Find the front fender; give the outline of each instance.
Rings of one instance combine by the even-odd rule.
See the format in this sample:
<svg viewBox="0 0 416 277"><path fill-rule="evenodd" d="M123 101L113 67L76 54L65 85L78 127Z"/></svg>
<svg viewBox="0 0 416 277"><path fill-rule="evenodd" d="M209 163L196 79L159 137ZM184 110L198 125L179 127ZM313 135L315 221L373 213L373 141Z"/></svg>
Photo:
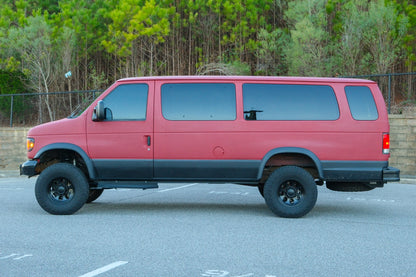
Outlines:
<svg viewBox="0 0 416 277"><path fill-rule="evenodd" d="M66 150L70 150L75 152L81 156L81 157L84 161L87 167L89 175L91 179L95 179L96 175L94 167L92 161L86 153L82 148L76 145L69 143L54 143L45 146L38 151L34 157L34 159L38 159L45 153L52 150L57 150L61 149Z"/></svg>

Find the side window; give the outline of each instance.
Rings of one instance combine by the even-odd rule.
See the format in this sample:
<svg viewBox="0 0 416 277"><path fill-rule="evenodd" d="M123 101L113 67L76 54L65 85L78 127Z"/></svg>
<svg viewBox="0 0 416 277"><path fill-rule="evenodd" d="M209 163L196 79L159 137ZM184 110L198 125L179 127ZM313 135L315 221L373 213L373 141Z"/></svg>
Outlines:
<svg viewBox="0 0 416 277"><path fill-rule="evenodd" d="M352 117L356 120L374 120L378 119L378 113L377 109L372 93L368 87L364 86L345 86L345 91Z"/></svg>
<svg viewBox="0 0 416 277"><path fill-rule="evenodd" d="M145 120L146 118L147 103L148 93L148 84L126 84L124 85L120 85L117 87L108 95L103 99L105 107L106 120L115 121L122 121Z"/></svg>
<svg viewBox="0 0 416 277"><path fill-rule="evenodd" d="M228 83L185 83L183 84L163 84L161 90L162 112L165 119L170 120L236 120L236 100L235 85Z"/></svg>
<svg viewBox="0 0 416 277"><path fill-rule="evenodd" d="M323 85L297 85L263 84L243 84L243 91L244 112L246 120L337 120L339 117L339 109L336 97L332 87Z"/></svg>

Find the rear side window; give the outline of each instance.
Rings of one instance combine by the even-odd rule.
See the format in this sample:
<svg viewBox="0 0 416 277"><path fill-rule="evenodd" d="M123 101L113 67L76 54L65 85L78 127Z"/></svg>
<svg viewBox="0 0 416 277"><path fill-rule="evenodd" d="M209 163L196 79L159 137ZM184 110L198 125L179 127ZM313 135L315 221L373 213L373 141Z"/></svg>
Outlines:
<svg viewBox="0 0 416 277"><path fill-rule="evenodd" d="M165 119L170 120L236 120L236 100L235 85L227 83L187 83L185 84L166 84L162 85L161 92L162 112Z"/></svg>
<svg viewBox="0 0 416 277"><path fill-rule="evenodd" d="M374 100L373 95L369 88L365 86L348 86L344 88L352 116L356 120L374 120L378 119L378 113L376 105Z"/></svg>
<svg viewBox="0 0 416 277"><path fill-rule="evenodd" d="M147 102L148 94L148 84L126 84L117 86L109 95L104 98L104 103L106 110L106 120L119 121L144 120L146 119Z"/></svg>
<svg viewBox="0 0 416 277"><path fill-rule="evenodd" d="M339 109L336 97L332 87L323 85L291 85L269 84L243 84L243 90L244 112L246 120L337 120L339 117Z"/></svg>

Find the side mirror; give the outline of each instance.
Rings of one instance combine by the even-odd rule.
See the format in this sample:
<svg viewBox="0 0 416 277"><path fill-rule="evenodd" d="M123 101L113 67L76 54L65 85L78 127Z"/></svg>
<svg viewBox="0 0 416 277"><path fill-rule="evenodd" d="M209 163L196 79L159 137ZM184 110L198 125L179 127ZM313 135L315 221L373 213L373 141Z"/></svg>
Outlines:
<svg viewBox="0 0 416 277"><path fill-rule="evenodd" d="M105 112L105 107L104 102L103 100L99 100L95 108L94 109L92 120L95 121L102 121L106 119Z"/></svg>

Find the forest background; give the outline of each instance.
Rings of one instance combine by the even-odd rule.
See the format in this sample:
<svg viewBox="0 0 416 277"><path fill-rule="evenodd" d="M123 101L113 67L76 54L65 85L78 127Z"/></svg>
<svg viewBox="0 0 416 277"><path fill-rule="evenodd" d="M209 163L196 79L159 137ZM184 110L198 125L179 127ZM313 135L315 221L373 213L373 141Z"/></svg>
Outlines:
<svg viewBox="0 0 416 277"><path fill-rule="evenodd" d="M75 91L105 88L119 78L135 76L212 74L219 75L238 75L349 76L398 72L414 72L416 65L416 1L392 0L164 0L0 0L0 94L13 94L25 92L42 93L57 91ZM54 120L70 113L73 103L83 102L84 96L74 95L48 95L33 97L0 97L0 122L9 116L12 100L15 120L24 125ZM394 103L415 103L415 76L409 75L395 86ZM65 74L69 71L73 74L69 79Z"/></svg>

